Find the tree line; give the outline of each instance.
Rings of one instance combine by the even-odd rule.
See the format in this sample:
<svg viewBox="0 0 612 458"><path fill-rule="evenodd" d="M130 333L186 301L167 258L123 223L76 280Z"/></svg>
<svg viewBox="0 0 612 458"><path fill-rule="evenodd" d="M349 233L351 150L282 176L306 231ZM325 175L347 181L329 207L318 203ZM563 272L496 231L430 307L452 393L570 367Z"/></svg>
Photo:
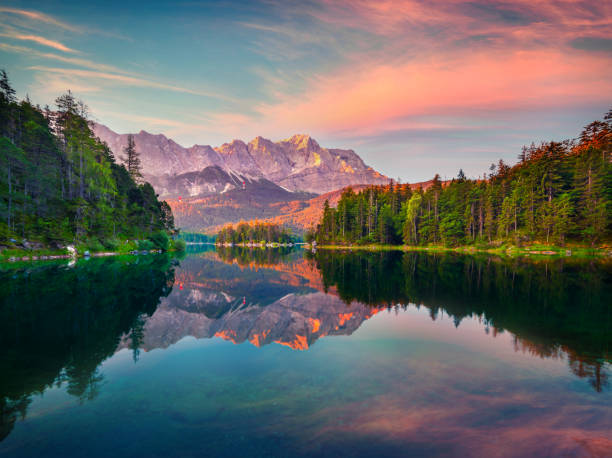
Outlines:
<svg viewBox="0 0 612 458"><path fill-rule="evenodd" d="M48 245L58 245L69 242L84 243L89 241L109 247L121 239L146 238L155 233L174 231L174 222L171 209L167 203L159 201L152 186L142 180L139 156L131 138L125 151L124 164L119 163L108 146L94 135L90 125L87 106L69 91L56 99L56 110L33 105L29 98L18 101L5 71L0 71L0 243L8 244L19 238L38 241Z"/></svg>
<svg viewBox="0 0 612 458"><path fill-rule="evenodd" d="M241 222L235 226L229 225L221 229L217 235L216 242L222 244L229 243L236 244L259 243L291 243L295 241L290 229L280 225L266 222L252 221L248 222Z"/></svg>
<svg viewBox="0 0 612 458"><path fill-rule="evenodd" d="M325 202L322 217L318 225L306 235L308 241L316 240L320 244L399 244L414 245L443 244L449 246L472 244L501 244L505 242L517 244L536 241L563 245L569 239L594 245L608 240L611 232L612 188L612 110L600 121L594 121L584 128L578 139L544 143L523 148L517 164L510 166L501 161L490 166L490 173L479 179L467 179L461 169L456 179L443 183L437 174L427 189L411 190L409 185L394 184L370 187L358 193L349 188L344 191L335 209Z"/></svg>

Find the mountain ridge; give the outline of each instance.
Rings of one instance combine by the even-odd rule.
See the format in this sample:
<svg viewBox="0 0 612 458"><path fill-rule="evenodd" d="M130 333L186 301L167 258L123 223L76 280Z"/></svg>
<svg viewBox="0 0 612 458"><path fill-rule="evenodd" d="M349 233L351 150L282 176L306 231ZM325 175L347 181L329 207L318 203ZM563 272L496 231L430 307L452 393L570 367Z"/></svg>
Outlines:
<svg viewBox="0 0 612 458"><path fill-rule="evenodd" d="M387 184L390 179L368 166L353 149L322 148L317 141L307 134L295 134L276 143L259 135L247 143L237 138L216 147L196 144L190 147L184 147L163 134L154 134L141 130L138 134L133 134L137 150L141 155L144 177L155 186L161 179L168 181L185 173L201 171L210 166L217 166L229 174L239 175L251 179L266 179L291 192L301 191L316 194L320 194L351 185L366 184ZM120 158L127 143L128 134L118 134L103 124L93 123L94 134L106 142L115 155ZM163 189L158 191L162 197L166 196Z"/></svg>

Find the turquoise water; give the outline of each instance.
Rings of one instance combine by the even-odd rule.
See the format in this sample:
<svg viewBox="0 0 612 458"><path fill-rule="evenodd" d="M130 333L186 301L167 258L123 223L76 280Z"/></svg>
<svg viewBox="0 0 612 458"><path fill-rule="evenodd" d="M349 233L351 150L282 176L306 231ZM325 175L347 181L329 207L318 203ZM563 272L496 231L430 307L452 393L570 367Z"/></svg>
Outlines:
<svg viewBox="0 0 612 458"><path fill-rule="evenodd" d="M0 318L0 456L218 456L605 456L612 448L612 397L609 377L612 312L611 273L610 264L572 261L503 261L499 259L398 253L373 254L281 252L216 251L193 249L180 261L161 256L81 261L74 266L48 265L0 271Z"/></svg>

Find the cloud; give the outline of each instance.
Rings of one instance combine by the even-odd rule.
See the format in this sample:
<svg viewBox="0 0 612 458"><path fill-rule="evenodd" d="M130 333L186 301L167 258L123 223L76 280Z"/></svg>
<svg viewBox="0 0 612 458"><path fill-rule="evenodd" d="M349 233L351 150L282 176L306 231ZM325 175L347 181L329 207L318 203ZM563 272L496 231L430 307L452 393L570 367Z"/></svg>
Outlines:
<svg viewBox="0 0 612 458"><path fill-rule="evenodd" d="M331 65L310 68L310 75L300 77L297 84L285 84L285 80L293 81L292 75L281 69L270 71L260 67L252 70L263 79L268 99L237 117L228 112L215 115L221 129L253 130L262 129L269 134L298 131L346 136L374 135L395 130L418 129L444 130L433 118L450 115L457 117L453 124L462 129L461 117L483 118L510 110L557 108L599 101L602 94L612 93L612 83L605 78L611 63L605 54L597 51L608 50L612 35L612 8L604 2L587 6L580 2L527 1L428 1L408 0L371 2L366 0L324 0L308 4L271 1L278 8L285 9L285 23L271 25L249 22L239 24L267 35L264 41L257 37L255 43L273 59L279 51L291 58L291 50L310 44L333 43L347 50ZM586 34L599 34L596 38L583 38ZM348 35L346 28L356 32ZM345 40L352 40L350 48ZM282 71L289 77L280 77Z"/></svg>
<svg viewBox="0 0 612 458"><path fill-rule="evenodd" d="M65 52L70 53L78 53L80 52L66 46L59 42L48 39L40 36L27 34L17 33L0 33L0 36L7 37L12 39L26 41L30 41Z"/></svg>
<svg viewBox="0 0 612 458"><path fill-rule="evenodd" d="M583 2L543 0L535 2L528 0L517 0L510 2L503 0L449 0L433 0L429 1L407 0L383 0L376 2L365 0L322 0L314 7L304 10L321 21L363 29L374 30L378 33L386 35L407 34L411 27L443 25L444 30L451 33L489 27L521 28L535 23L539 26L550 24L554 24L559 32L565 33L570 29L609 26L612 21L611 16L612 8L608 2L587 3Z"/></svg>
<svg viewBox="0 0 612 458"><path fill-rule="evenodd" d="M234 100L221 94L211 92L195 90L173 85L158 82L138 77L120 74L97 71L51 67L39 66L33 66L28 69L40 72L60 75L70 77L75 77L92 81L103 81L128 86L146 87L160 89L218 99L230 101Z"/></svg>
<svg viewBox="0 0 612 458"><path fill-rule="evenodd" d="M82 32L82 29L62 21L56 19L46 14L36 11L13 8L5 7L0 7L0 13L8 13L24 17L38 22L42 22L73 32Z"/></svg>
<svg viewBox="0 0 612 458"><path fill-rule="evenodd" d="M131 38L122 35L110 30L101 30L91 26L83 27L73 25L55 18L47 14L38 11L4 7L0 7L0 15L8 19L8 23L3 20L0 24L5 30L26 29L33 31L40 32L41 28L46 26L46 30L53 31L61 30L77 34L95 34L118 39L131 41Z"/></svg>
<svg viewBox="0 0 612 458"><path fill-rule="evenodd" d="M512 51L496 56L483 52L440 55L426 59L416 60L397 65L366 63L359 67L348 66L333 74L312 79L310 86L300 95L288 95L275 103L262 104L259 108L260 115L271 124L279 127L283 126L290 131L300 128L318 132L377 132L404 117L446 115L479 110L498 111L526 108L566 105L580 101L597 101L604 94L612 92L612 82L605 77L610 60L575 54L551 51Z"/></svg>
<svg viewBox="0 0 612 458"><path fill-rule="evenodd" d="M590 51L601 51L605 52L612 53L612 38L600 37L577 37L570 42L570 45L575 48L578 49Z"/></svg>
<svg viewBox="0 0 612 458"><path fill-rule="evenodd" d="M121 69L111 65L108 65L81 58L65 56L56 54L38 51L30 48L20 46L16 46L4 43L0 43L0 50L21 54L31 57L36 57L58 61L96 70L101 71L123 73L128 73Z"/></svg>

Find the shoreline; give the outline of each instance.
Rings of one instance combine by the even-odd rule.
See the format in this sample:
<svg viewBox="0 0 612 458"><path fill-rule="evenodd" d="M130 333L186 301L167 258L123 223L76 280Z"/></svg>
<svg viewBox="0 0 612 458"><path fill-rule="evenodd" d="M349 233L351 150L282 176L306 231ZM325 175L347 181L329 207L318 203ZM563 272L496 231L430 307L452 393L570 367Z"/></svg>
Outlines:
<svg viewBox="0 0 612 458"><path fill-rule="evenodd" d="M135 250L124 252L112 252L108 251L92 252L88 255L80 254L67 254L61 251L51 252L47 250L41 251L32 250L32 254L15 256L8 256L0 254L0 264L14 264L22 262L57 261L58 260L75 260L88 259L98 257L129 256L136 256L169 253L179 253L175 250L171 250L165 251L158 249L152 250Z"/></svg>
<svg viewBox="0 0 612 458"><path fill-rule="evenodd" d="M612 248L608 247L602 247L590 248L582 246L571 246L565 247L546 245L548 246L535 245L531 247L523 247L511 246L495 248L482 248L471 246L448 247L435 245L425 246L395 245L384 245L373 244L369 245L317 245L313 248L325 250L336 250L367 251L371 252L380 251L402 251L406 252L415 251L419 251L436 253L451 252L465 254L481 254L498 255L511 257L530 256L563 257L587 257L608 258L612 257ZM311 248L313 245L306 245Z"/></svg>

